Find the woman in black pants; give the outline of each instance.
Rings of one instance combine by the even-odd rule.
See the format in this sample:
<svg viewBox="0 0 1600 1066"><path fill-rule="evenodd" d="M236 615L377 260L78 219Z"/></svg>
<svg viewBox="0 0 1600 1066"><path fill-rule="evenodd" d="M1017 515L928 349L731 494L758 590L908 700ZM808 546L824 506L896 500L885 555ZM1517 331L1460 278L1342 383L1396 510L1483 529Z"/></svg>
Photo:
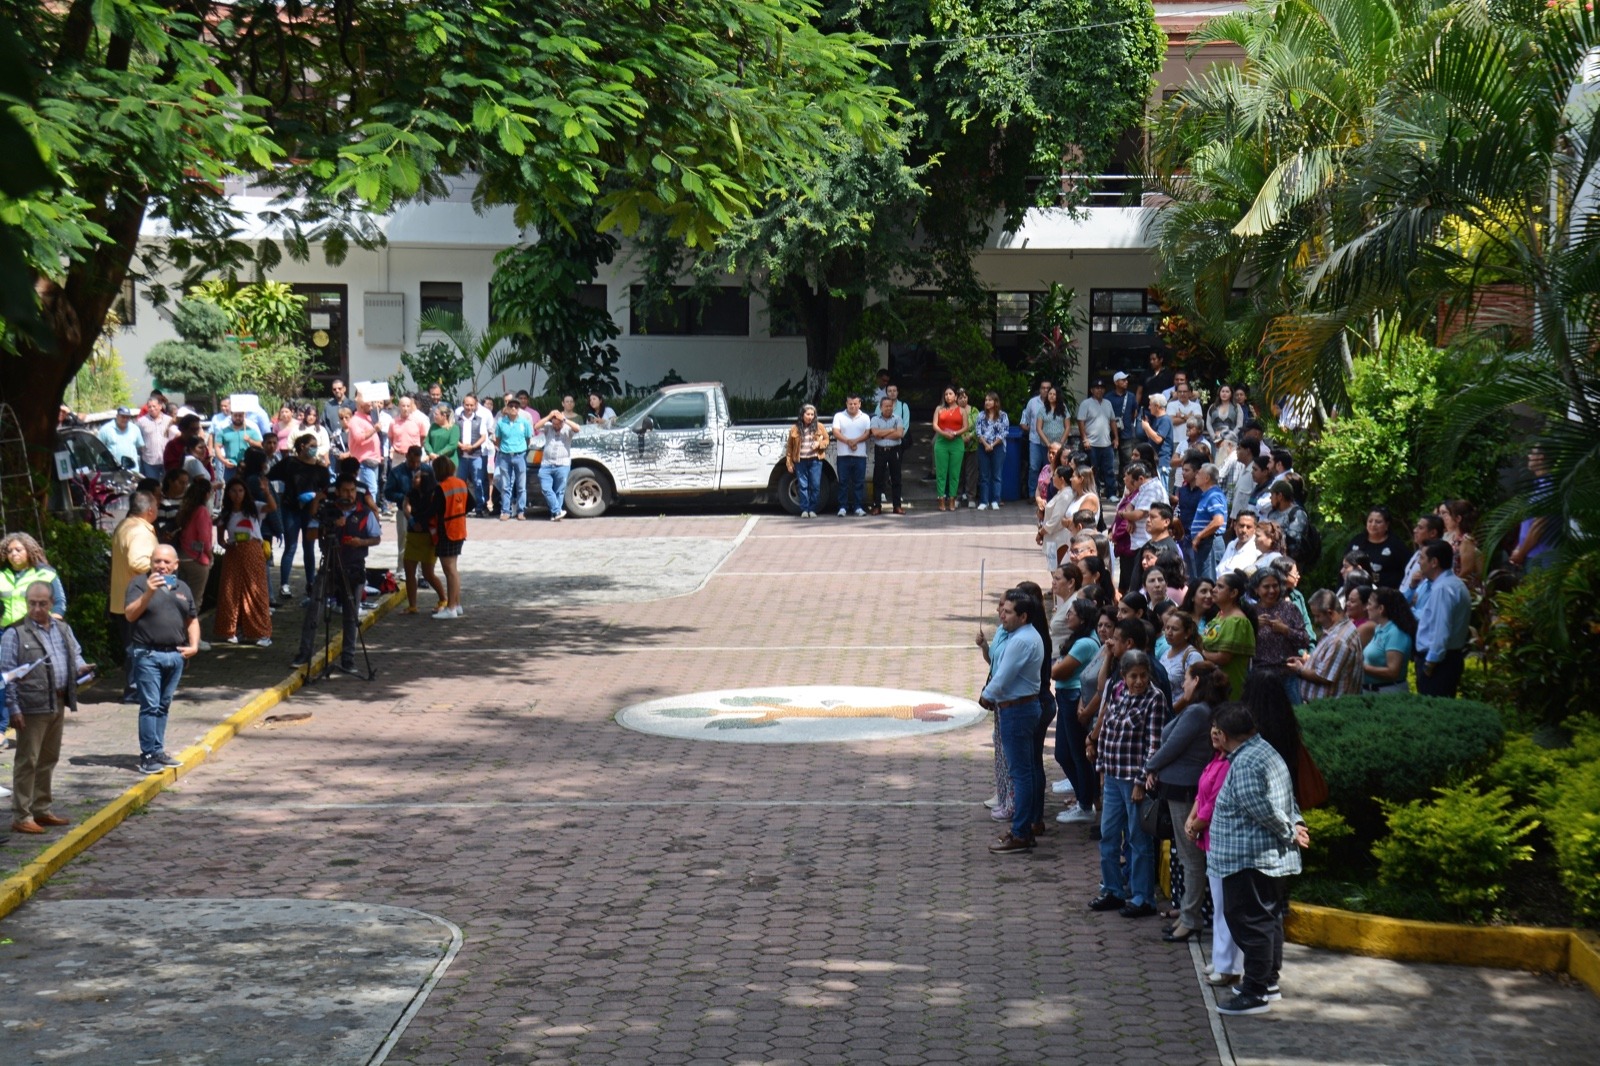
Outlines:
<svg viewBox="0 0 1600 1066"><path fill-rule="evenodd" d="M1039 785L1030 799L1032 813L1031 830L1035 837L1045 831L1044 814L1044 803L1046 787L1044 769L1045 743L1049 728L1056 714L1056 708L1051 689L1051 643L1048 617L1041 610L1036 618L1031 619L1033 626L1041 637L1046 653L1041 671L1039 694L1041 713L1034 737L1035 779ZM1033 581L1018 582L1017 589L1031 596L1039 603L1043 604L1043 590ZM1019 804L1024 802L1024 798L1018 795L1013 801Z"/></svg>
<svg viewBox="0 0 1600 1066"><path fill-rule="evenodd" d="M1085 752L1087 728L1077 717L1083 679L1100 647L1095 628L1102 609L1088 598L1073 600L1063 628L1059 635L1059 646L1050 673L1056 683L1055 702L1061 710L1057 724L1054 758L1071 784L1077 803L1077 816L1070 809L1058 817L1058 821L1087 821L1087 813L1098 805L1099 778Z"/></svg>

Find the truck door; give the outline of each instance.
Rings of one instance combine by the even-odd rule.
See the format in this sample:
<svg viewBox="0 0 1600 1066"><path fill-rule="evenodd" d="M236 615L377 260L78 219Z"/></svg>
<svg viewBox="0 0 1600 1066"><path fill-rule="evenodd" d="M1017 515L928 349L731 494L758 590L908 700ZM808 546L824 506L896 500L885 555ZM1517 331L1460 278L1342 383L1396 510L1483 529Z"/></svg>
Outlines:
<svg viewBox="0 0 1600 1066"><path fill-rule="evenodd" d="M718 460L715 436L710 424L707 393L701 392L680 392L664 395L648 414L648 429L643 421L626 445L625 463L630 493L711 491L716 485Z"/></svg>

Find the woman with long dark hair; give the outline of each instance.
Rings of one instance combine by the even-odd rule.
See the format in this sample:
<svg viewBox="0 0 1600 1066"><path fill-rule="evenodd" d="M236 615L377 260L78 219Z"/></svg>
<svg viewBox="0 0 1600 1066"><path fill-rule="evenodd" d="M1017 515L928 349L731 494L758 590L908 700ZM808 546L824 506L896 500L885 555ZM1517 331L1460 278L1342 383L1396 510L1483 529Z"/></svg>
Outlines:
<svg viewBox="0 0 1600 1066"><path fill-rule="evenodd" d="M931 421L934 437L935 479L940 511L956 510L965 448L964 435L967 431L967 417L958 403L956 389L952 386L945 388L941 404L935 411Z"/></svg>
<svg viewBox="0 0 1600 1066"><path fill-rule="evenodd" d="M1076 713L1082 698L1083 679L1101 646L1095 630L1101 610L1086 598L1072 600L1063 626L1058 633L1059 647L1050 669L1055 685L1055 702L1057 709L1055 760L1062 770L1081 811L1093 810L1098 802L1099 782L1085 749L1087 729ZM1084 820L1080 817L1068 818L1070 810L1058 814L1057 821ZM1059 789L1057 794L1065 794L1069 789Z"/></svg>
<svg viewBox="0 0 1600 1066"><path fill-rule="evenodd" d="M224 643L238 644L240 635L262 647L271 646L272 627L263 526L263 517L277 507L271 497L263 505L253 499L244 479L232 478L225 485L221 510L216 519L217 537L224 553L220 566L218 596L213 626L216 637Z"/></svg>
<svg viewBox="0 0 1600 1066"><path fill-rule="evenodd" d="M1167 804L1174 828L1185 826L1194 807L1200 777L1213 754L1210 732L1211 712L1230 696L1228 676L1214 664L1196 660L1183 677L1176 715L1162 729L1160 746L1144 764L1148 775L1145 786ZM1175 926L1162 937L1166 942L1182 942L1197 937L1204 924L1202 910L1206 892L1206 855L1181 828L1174 837L1183 872L1183 889Z"/></svg>
<svg viewBox="0 0 1600 1066"><path fill-rule="evenodd" d="M1413 654L1417 623L1410 607L1399 590L1383 587L1375 590L1367 599L1368 618L1376 627L1363 652L1364 690L1371 692L1408 692L1407 673Z"/></svg>
<svg viewBox="0 0 1600 1066"><path fill-rule="evenodd" d="M810 403L803 405L789 433L786 452L786 469L795 476L798 492L801 518L815 518L820 502L822 458L828 447L828 429L819 422L815 406Z"/></svg>
<svg viewBox="0 0 1600 1066"><path fill-rule="evenodd" d="M194 596L197 608L203 607L213 561L214 534L212 516L209 508L212 486L209 480L201 478L191 480L179 508L177 519L177 532L173 544L178 557L178 575L190 588Z"/></svg>

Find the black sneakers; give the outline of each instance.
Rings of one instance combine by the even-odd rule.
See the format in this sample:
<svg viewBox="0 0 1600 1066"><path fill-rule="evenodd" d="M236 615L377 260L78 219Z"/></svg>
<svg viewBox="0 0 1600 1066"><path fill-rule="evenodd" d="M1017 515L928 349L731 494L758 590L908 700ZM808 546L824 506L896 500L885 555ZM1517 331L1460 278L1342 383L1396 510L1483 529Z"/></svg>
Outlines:
<svg viewBox="0 0 1600 1066"><path fill-rule="evenodd" d="M1264 998L1242 994L1236 994L1226 1002L1218 1005L1217 1009L1220 1014L1232 1016L1265 1014L1271 1009L1268 1003Z"/></svg>
<svg viewBox="0 0 1600 1066"><path fill-rule="evenodd" d="M177 767L182 765L181 760L174 757L169 753L164 750L154 756L155 760L165 767Z"/></svg>
<svg viewBox="0 0 1600 1066"><path fill-rule="evenodd" d="M1276 983L1268 984L1266 991L1257 997L1269 1002L1282 1000L1281 987ZM1242 985L1237 985L1232 987L1231 991L1237 996L1248 995L1244 991Z"/></svg>
<svg viewBox="0 0 1600 1066"><path fill-rule="evenodd" d="M1119 910L1127 904L1124 899L1109 892L1102 892L1087 905L1091 911L1104 912Z"/></svg>
<svg viewBox="0 0 1600 1066"><path fill-rule="evenodd" d="M138 764L138 772L147 775L156 775L164 772L169 768L161 762L158 757L141 755Z"/></svg>

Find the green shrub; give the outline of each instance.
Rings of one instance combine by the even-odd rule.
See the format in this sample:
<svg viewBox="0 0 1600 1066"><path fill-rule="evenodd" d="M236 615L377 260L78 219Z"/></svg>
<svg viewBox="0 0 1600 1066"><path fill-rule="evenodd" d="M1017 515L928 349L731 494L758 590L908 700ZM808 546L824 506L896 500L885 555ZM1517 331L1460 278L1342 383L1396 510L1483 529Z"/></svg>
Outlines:
<svg viewBox="0 0 1600 1066"><path fill-rule="evenodd" d="M1525 722L1557 724L1600 706L1600 672L1593 668L1600 655L1600 628L1594 624L1593 606L1600 597L1600 558L1573 566L1564 576L1551 570L1531 571L1515 590L1497 596L1495 618L1485 634L1486 667L1481 688L1487 700L1514 709ZM1566 602L1567 615L1562 626L1552 604Z"/></svg>
<svg viewBox="0 0 1600 1066"><path fill-rule="evenodd" d="M1506 890L1506 881L1514 863L1531 860L1534 848L1521 841L1539 825L1529 808L1513 808L1511 794L1503 787L1480 793L1474 780L1455 787L1436 789L1437 799L1399 804L1383 803L1390 834L1373 846L1381 884L1429 891L1461 917L1481 920L1490 917Z"/></svg>
<svg viewBox="0 0 1600 1066"><path fill-rule="evenodd" d="M1485 769L1503 740L1504 728L1496 710L1482 703L1395 693L1313 701L1296 709L1305 742L1328 782L1331 803L1344 813L1356 831L1369 839L1378 835L1382 823L1377 801L1401 802L1425 797L1437 786L1454 783Z"/></svg>
<svg viewBox="0 0 1600 1066"><path fill-rule="evenodd" d="M1540 745L1529 735L1519 734L1508 737L1500 757L1486 770L1485 779L1493 786L1506 788L1515 801L1521 804L1535 803L1546 788L1555 782L1563 768L1562 762L1550 751Z"/></svg>
<svg viewBox="0 0 1600 1066"><path fill-rule="evenodd" d="M1562 883L1571 897L1574 914L1588 924L1600 923L1600 761L1590 761L1563 774L1558 782L1546 787L1543 795L1545 806L1544 815Z"/></svg>
<svg viewBox="0 0 1600 1066"><path fill-rule="evenodd" d="M818 407L819 416L828 417L833 413L844 409L847 395L852 392L859 392L863 397L865 407L869 405L880 357L876 347L870 340L860 339L845 345L837 354L834 366L828 377L828 383Z"/></svg>
<svg viewBox="0 0 1600 1066"><path fill-rule="evenodd" d="M1354 829L1340 812L1331 806L1302 810L1302 817L1310 834L1311 846L1301 854L1305 876L1330 876L1348 871L1359 858L1359 848Z"/></svg>

